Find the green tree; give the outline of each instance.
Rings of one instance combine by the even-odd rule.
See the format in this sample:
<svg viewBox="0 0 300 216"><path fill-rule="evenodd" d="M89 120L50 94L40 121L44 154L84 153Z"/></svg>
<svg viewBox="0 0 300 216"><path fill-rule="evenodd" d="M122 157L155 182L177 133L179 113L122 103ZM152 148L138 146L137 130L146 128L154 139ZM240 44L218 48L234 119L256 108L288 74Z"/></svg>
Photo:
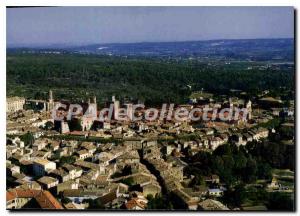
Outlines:
<svg viewBox="0 0 300 216"><path fill-rule="evenodd" d="M146 209L157 210L164 210L173 209L173 206L169 199L168 199L164 196L160 195L156 195L154 198L152 195L148 195L147 197L148 201Z"/></svg>
<svg viewBox="0 0 300 216"><path fill-rule="evenodd" d="M268 180L272 178L272 167L267 163L259 163L257 169L257 177L262 179L266 179Z"/></svg>
<svg viewBox="0 0 300 216"><path fill-rule="evenodd" d="M31 132L27 132L26 134L20 136L20 138L24 143L25 146L32 146L35 140L33 134Z"/></svg>
<svg viewBox="0 0 300 216"><path fill-rule="evenodd" d="M242 203L243 204L247 197L245 188L243 184L240 184L235 187L236 188L230 189L224 192L224 195L222 199L224 202L225 203L232 207L240 207Z"/></svg>
<svg viewBox="0 0 300 216"><path fill-rule="evenodd" d="M192 187L198 185L205 185L206 184L204 179L203 176L202 176L198 174L199 175L195 175L195 176L191 182L190 182L189 186Z"/></svg>
<svg viewBox="0 0 300 216"><path fill-rule="evenodd" d="M267 206L269 210L291 211L295 209L295 208L294 202L291 196L291 194L286 193L288 194L277 192L275 192L270 194Z"/></svg>
<svg viewBox="0 0 300 216"><path fill-rule="evenodd" d="M84 200L84 202L89 204L88 207L88 209L105 209L105 207L103 203L101 202L100 198L96 198L98 199L90 199Z"/></svg>
<svg viewBox="0 0 300 216"><path fill-rule="evenodd" d="M133 186L134 185L134 181L132 177L127 178L123 179L122 178L121 182L129 186Z"/></svg>
<svg viewBox="0 0 300 216"><path fill-rule="evenodd" d="M67 164L73 164L76 160L77 159L73 156L63 156L61 157L60 157L59 161L60 165Z"/></svg>
<svg viewBox="0 0 300 216"><path fill-rule="evenodd" d="M245 182L249 183L255 181L256 179L257 168L257 164L255 160L251 157L249 158L248 158L246 166L244 170L244 174L243 177L245 178L243 178Z"/></svg>

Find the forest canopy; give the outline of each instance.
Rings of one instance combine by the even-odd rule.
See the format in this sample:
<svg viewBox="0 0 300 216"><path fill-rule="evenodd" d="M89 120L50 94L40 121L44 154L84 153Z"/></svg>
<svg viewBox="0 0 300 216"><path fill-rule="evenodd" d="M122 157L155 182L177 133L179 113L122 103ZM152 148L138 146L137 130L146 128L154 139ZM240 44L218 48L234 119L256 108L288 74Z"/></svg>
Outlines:
<svg viewBox="0 0 300 216"><path fill-rule="evenodd" d="M95 55L87 55L65 54L56 55L52 54L22 54L8 54L7 59L7 96L23 96L27 98L46 99L48 95L49 88L53 90L56 99L67 99L75 101L86 100L88 96L96 95L98 99L99 103L106 101L114 94L120 99L135 99L143 101L147 104L156 105L167 102L180 103L186 102L192 91L198 91L202 89L215 94L228 94L230 89L237 89L248 92L251 96L267 89L279 94L282 89L286 91L294 89L294 72L293 68L288 67L278 70L272 68L268 68L261 70L254 67L249 69L246 63L241 62L234 64L227 64L216 62L212 64L194 61L185 61L181 62L169 61L158 59L132 59L120 57L114 57Z"/></svg>

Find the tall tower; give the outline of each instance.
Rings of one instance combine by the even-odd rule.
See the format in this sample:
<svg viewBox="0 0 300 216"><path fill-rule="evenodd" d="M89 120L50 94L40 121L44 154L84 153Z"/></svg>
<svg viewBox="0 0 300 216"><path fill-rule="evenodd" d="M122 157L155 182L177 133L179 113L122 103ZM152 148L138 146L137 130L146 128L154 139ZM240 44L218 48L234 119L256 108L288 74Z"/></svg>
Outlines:
<svg viewBox="0 0 300 216"><path fill-rule="evenodd" d="M229 98L229 102L230 110L233 110L233 103L232 98Z"/></svg>
<svg viewBox="0 0 300 216"><path fill-rule="evenodd" d="M248 112L248 119L251 120L252 118L252 102L249 100L246 105L246 108Z"/></svg>
<svg viewBox="0 0 300 216"><path fill-rule="evenodd" d="M129 121L133 119L133 106L130 102L128 105L127 103L127 116Z"/></svg>
<svg viewBox="0 0 300 216"><path fill-rule="evenodd" d="M53 102L53 95L52 90L49 90L49 103Z"/></svg>
<svg viewBox="0 0 300 216"><path fill-rule="evenodd" d="M95 95L93 98L94 107L96 115L97 115L97 100Z"/></svg>
<svg viewBox="0 0 300 216"><path fill-rule="evenodd" d="M116 119L117 121L119 114L119 110L120 104L118 100L115 100L113 104L114 104L113 108L114 107L113 113L114 115L114 119Z"/></svg>
<svg viewBox="0 0 300 216"><path fill-rule="evenodd" d="M49 93L49 97L47 105L47 111L51 111L54 107L54 103L52 90L50 88Z"/></svg>
<svg viewBox="0 0 300 216"><path fill-rule="evenodd" d="M96 97L93 97L92 101L89 97L88 100L88 107L85 113L85 115L90 116L88 117L93 117L95 120L97 117L97 108ZM88 128L90 128L89 126Z"/></svg>

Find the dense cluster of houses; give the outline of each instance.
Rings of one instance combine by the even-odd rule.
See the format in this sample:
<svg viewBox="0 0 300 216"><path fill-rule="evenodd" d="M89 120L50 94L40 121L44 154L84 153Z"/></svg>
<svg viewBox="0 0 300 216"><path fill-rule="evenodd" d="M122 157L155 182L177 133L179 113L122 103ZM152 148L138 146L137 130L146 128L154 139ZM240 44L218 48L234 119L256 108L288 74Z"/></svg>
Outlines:
<svg viewBox="0 0 300 216"><path fill-rule="evenodd" d="M141 210L146 209L150 197L156 197L167 192L186 209L195 210L199 209L208 210L227 210L229 209L215 198L221 197L226 189L217 175L205 176L206 186L189 187L190 177L185 176L184 168L189 166L183 159L183 151L193 155L200 151L213 152L218 146L233 142L238 146L263 139L268 137L271 132L266 128L256 126L260 119L265 117L254 112L248 122L229 122L211 121L203 123L199 126L188 121L179 122L173 121L155 121L119 122L103 122L94 130L90 130L95 122L88 118L81 117L82 131L70 131L65 122L61 123L62 128L58 131L46 129L46 124L50 122L54 123L49 114L48 108L53 106L52 92L51 99L46 103L47 109L37 112L30 110L24 110L19 107L20 103L25 104L24 100L12 103L13 99L8 102L12 105L7 114L7 133L6 158L7 182L7 209L19 208L74 209L84 209L89 208L89 200L98 200L103 204L102 208L117 209ZM274 111L267 116L271 119L278 114ZM23 137L30 134L34 138L27 140ZM85 141L92 137L96 141ZM92 105L97 106L95 97ZM244 103L240 101L235 103Z"/></svg>

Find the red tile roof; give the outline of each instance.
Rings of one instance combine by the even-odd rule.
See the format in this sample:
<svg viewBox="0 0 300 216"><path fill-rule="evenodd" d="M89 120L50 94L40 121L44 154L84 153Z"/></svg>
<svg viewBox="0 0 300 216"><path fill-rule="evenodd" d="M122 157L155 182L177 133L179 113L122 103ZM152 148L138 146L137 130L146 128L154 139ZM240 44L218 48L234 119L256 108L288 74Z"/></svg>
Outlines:
<svg viewBox="0 0 300 216"><path fill-rule="evenodd" d="M63 209L63 208L56 198L48 191L44 191L41 193L36 197L35 197L37 201L43 210L44 209Z"/></svg>
<svg viewBox="0 0 300 216"><path fill-rule="evenodd" d="M11 192L7 191L6 194L6 201L8 201L12 200L16 198L14 194Z"/></svg>
<svg viewBox="0 0 300 216"><path fill-rule="evenodd" d="M62 205L58 202L58 201L49 191L41 190L33 190L31 189L27 190L21 189L13 189L15 190L7 191L6 194L6 200L9 201L16 198L34 198L38 203L42 209L63 209Z"/></svg>
<svg viewBox="0 0 300 216"><path fill-rule="evenodd" d="M132 209L136 206L141 207L139 208L145 209L146 205L146 203L143 203L145 202L139 200L135 198L133 198L130 200L125 204L127 210L128 209Z"/></svg>

